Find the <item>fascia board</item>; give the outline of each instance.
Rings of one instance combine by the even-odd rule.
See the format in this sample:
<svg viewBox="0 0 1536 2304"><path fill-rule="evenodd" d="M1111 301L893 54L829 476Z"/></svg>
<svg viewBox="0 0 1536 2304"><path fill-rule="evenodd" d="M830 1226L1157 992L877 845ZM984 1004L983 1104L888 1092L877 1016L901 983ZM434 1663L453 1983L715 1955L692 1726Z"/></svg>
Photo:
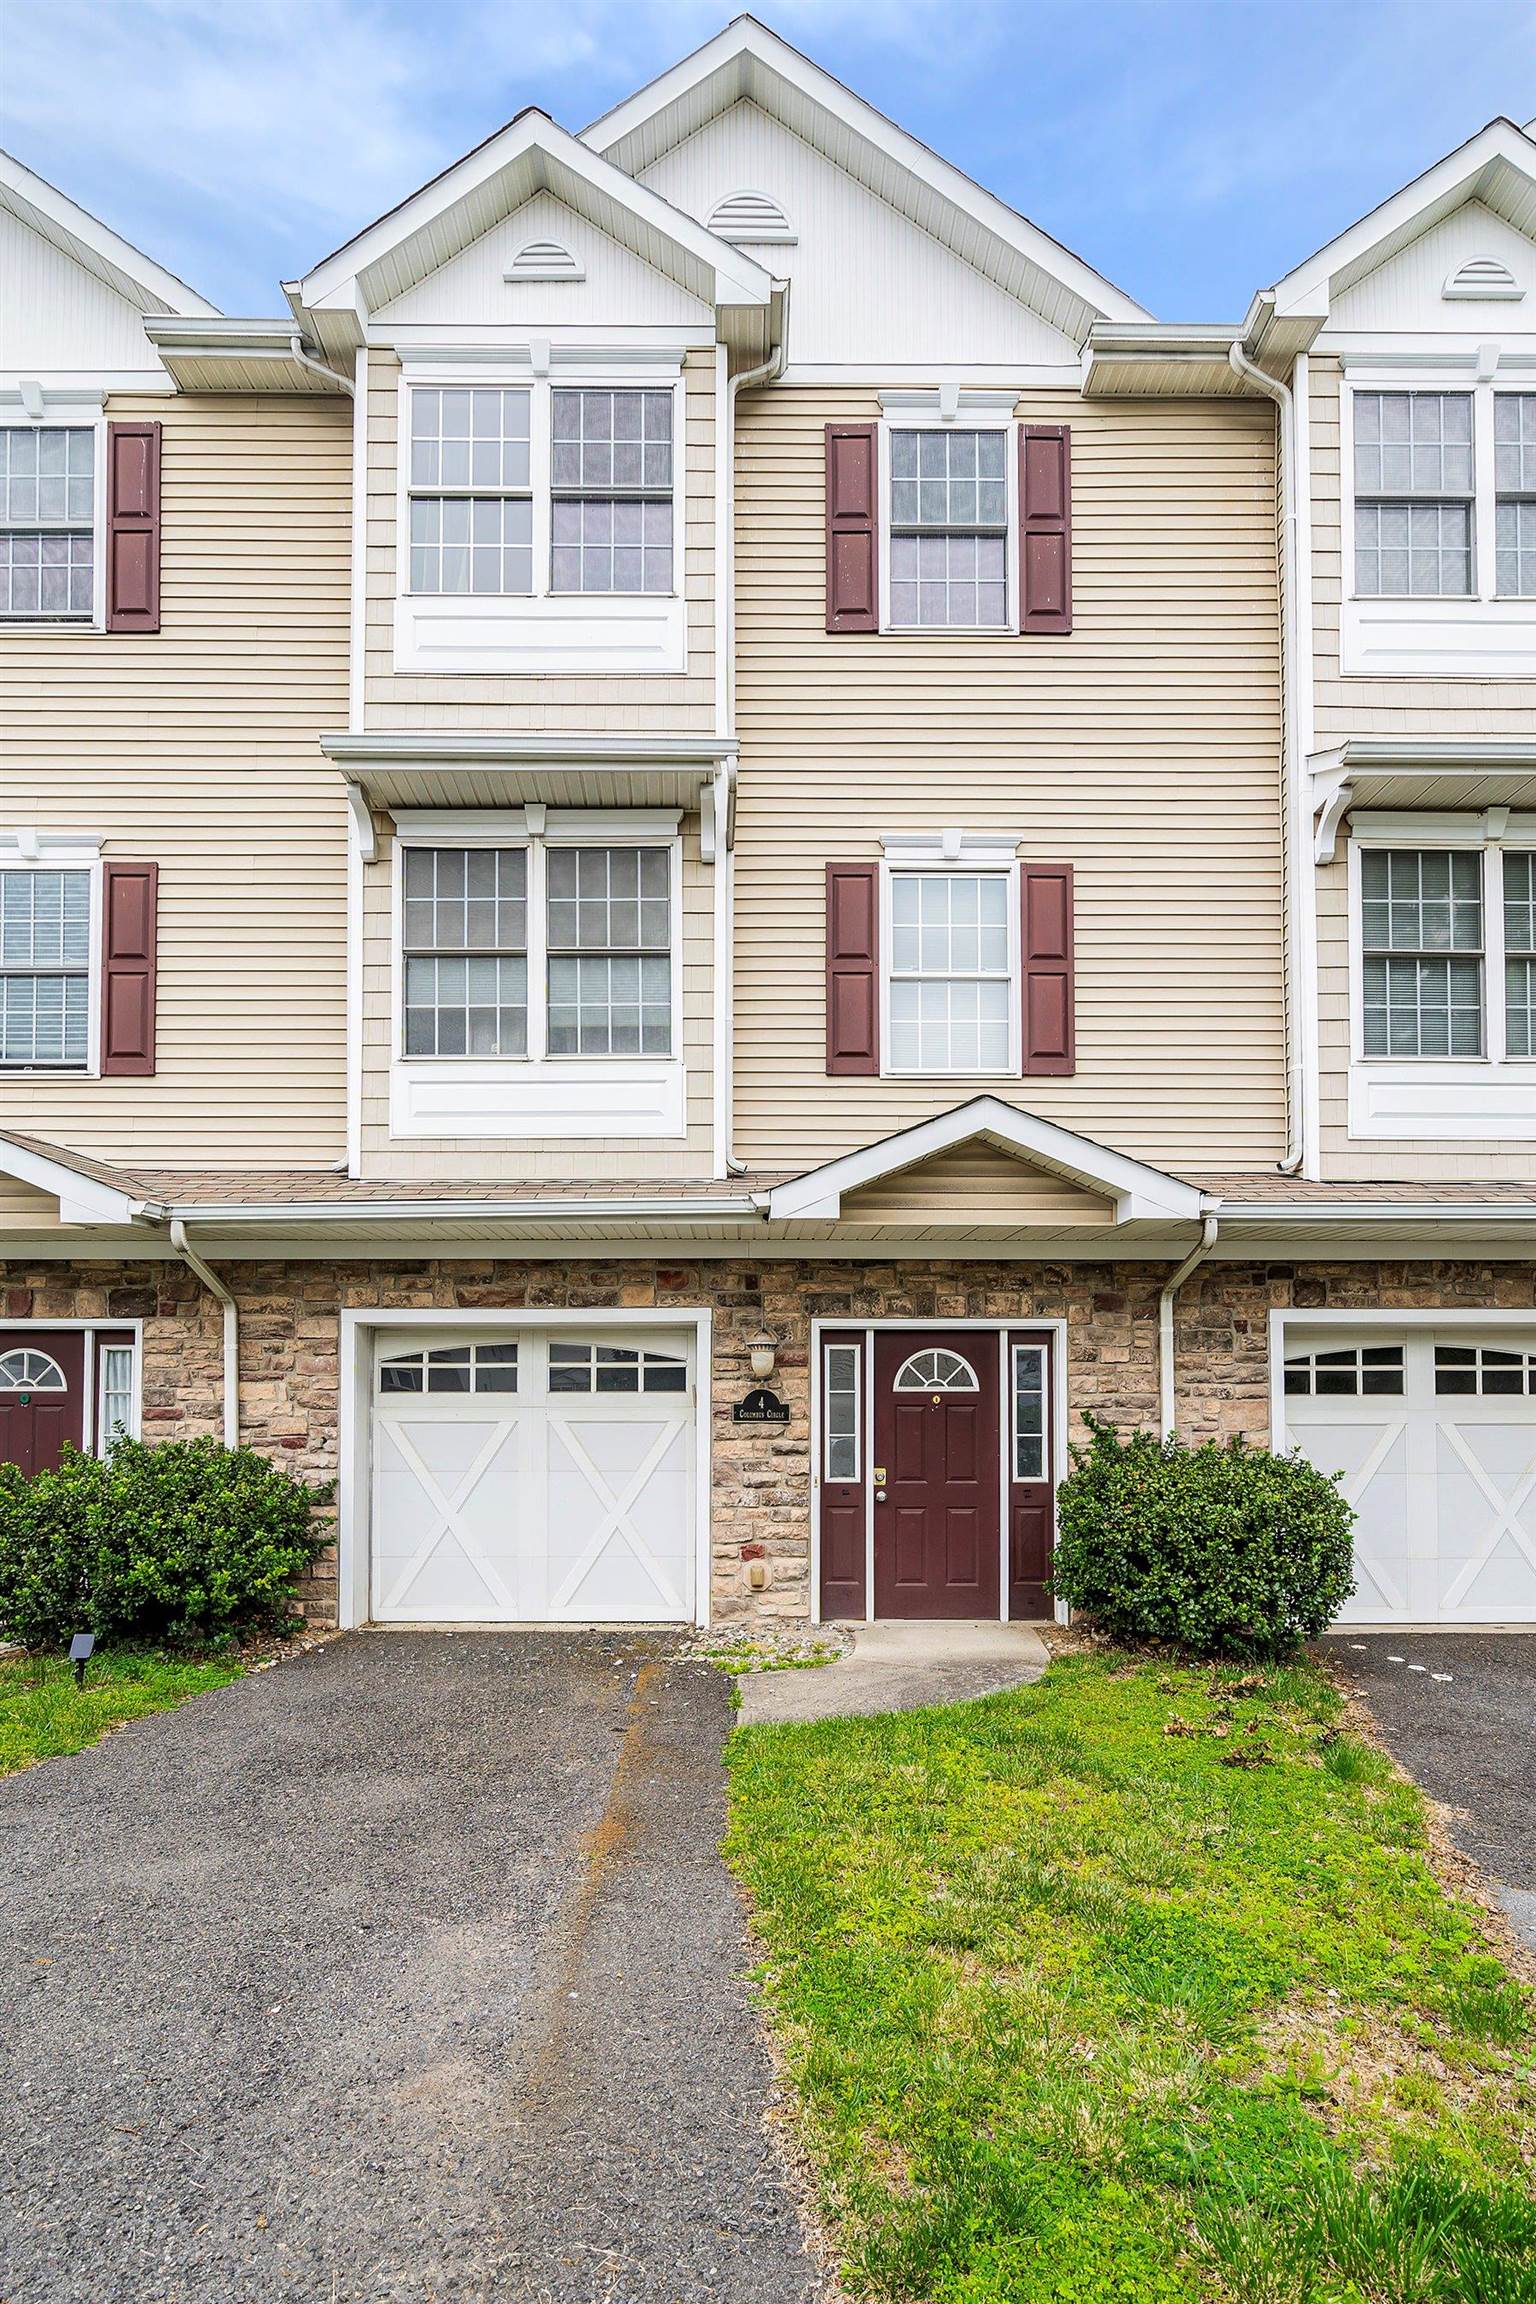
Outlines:
<svg viewBox="0 0 1536 2304"><path fill-rule="evenodd" d="M324 260L298 283L303 306L348 305L356 294L356 283L365 271L524 157L538 156L596 193L630 209L639 219L709 269L716 283L716 302L768 305L774 285L771 274L643 185L637 183L540 112L527 112Z"/></svg>
<svg viewBox="0 0 1536 2304"><path fill-rule="evenodd" d="M143 1200L103 1184L67 1166L0 1138L0 1172L57 1197L61 1223L131 1223L147 1206Z"/></svg>
<svg viewBox="0 0 1536 2304"><path fill-rule="evenodd" d="M1005 1150L1031 1158L1070 1181L1115 1198L1117 1223L1161 1219L1195 1221L1207 1205L1199 1189L991 1096L984 1096L827 1164L772 1190L768 1200L774 1220L811 1217L836 1218L843 1194L914 1167L944 1151L977 1139L994 1141Z"/></svg>
<svg viewBox="0 0 1536 2304"><path fill-rule="evenodd" d="M469 1221L510 1223L619 1223L761 1221L762 1211L750 1196L738 1195L716 1199L688 1198L648 1201L582 1198L522 1202L515 1199L453 1199L252 1203L178 1203L165 1209L166 1216L210 1228L281 1227L287 1225L396 1225L402 1222L451 1224Z"/></svg>
<svg viewBox="0 0 1536 2304"><path fill-rule="evenodd" d="M33 213L25 219L62 247L61 234L91 250L103 267L148 303L163 306L168 313L216 317L219 311L182 281L10 155L0 151L0 200L7 194Z"/></svg>
<svg viewBox="0 0 1536 2304"><path fill-rule="evenodd" d="M1536 143L1511 121L1497 118L1280 279L1271 292L1277 310L1287 314L1327 312L1331 288L1347 272L1369 268L1374 252L1406 228L1422 221L1423 229L1473 195L1484 169L1501 159L1536 183Z"/></svg>
<svg viewBox="0 0 1536 2304"><path fill-rule="evenodd" d="M763 73L783 80L832 119L1064 285L1088 307L1105 318L1136 320L1150 317L1144 309L1087 264L768 29L750 18L738 18L713 40L583 131L583 141L604 152L733 60L744 60Z"/></svg>

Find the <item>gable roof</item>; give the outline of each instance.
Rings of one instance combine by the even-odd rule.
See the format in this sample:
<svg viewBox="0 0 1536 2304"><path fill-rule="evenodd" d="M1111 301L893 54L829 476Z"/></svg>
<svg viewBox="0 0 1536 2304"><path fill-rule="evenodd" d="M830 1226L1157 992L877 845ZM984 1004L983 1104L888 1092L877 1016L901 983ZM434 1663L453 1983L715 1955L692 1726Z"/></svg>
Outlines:
<svg viewBox="0 0 1536 2304"><path fill-rule="evenodd" d="M634 176L735 102L751 100L982 274L1080 342L1095 318L1144 319L1145 310L1083 261L748 14L739 16L705 45L585 129L582 140Z"/></svg>
<svg viewBox="0 0 1536 2304"><path fill-rule="evenodd" d="M127 1224L149 1211L137 1178L88 1157L15 1132L0 1133L0 1173L57 1197L61 1224Z"/></svg>
<svg viewBox="0 0 1536 2304"><path fill-rule="evenodd" d="M215 316L217 308L8 153L0 152L0 205L143 313Z"/></svg>
<svg viewBox="0 0 1536 2304"><path fill-rule="evenodd" d="M548 191L591 224L718 311L727 340L766 347L778 307L774 278L753 259L620 170L536 108L528 109L284 289L296 313L304 313L328 353L361 343L370 314L416 285L541 191Z"/></svg>
<svg viewBox="0 0 1536 2304"><path fill-rule="evenodd" d="M1115 1202L1115 1222L1199 1220L1211 1203L1199 1188L991 1095L980 1095L940 1115L825 1164L773 1189L769 1197L770 1218L837 1220L845 1193L911 1168L960 1144L981 1140Z"/></svg>
<svg viewBox="0 0 1536 2304"><path fill-rule="evenodd" d="M1437 222L1474 199L1520 230L1536 237L1536 139L1507 118L1498 117L1295 267L1259 299L1281 317L1291 313L1326 318L1331 299L1380 266Z"/></svg>

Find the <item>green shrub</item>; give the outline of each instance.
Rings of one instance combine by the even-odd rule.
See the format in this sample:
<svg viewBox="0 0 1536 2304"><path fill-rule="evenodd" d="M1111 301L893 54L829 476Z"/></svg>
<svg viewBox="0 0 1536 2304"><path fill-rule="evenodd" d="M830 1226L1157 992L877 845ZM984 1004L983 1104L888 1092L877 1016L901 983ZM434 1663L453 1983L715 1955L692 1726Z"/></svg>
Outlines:
<svg viewBox="0 0 1536 2304"><path fill-rule="evenodd" d="M67 1449L59 1469L26 1478L14 1466L0 1465L0 1634L30 1648L46 1646L85 1628L101 1637L187 1647L212 1645L242 1633L282 1631L293 1622L293 1586L328 1540L313 1508L328 1497L248 1447L230 1450L209 1438L149 1445L124 1438L101 1460Z"/></svg>
<svg viewBox="0 0 1536 2304"><path fill-rule="evenodd" d="M1237 1441L1192 1446L1140 1432L1123 1440L1112 1428L1090 1420L1090 1440L1072 1448L1073 1471L1060 1490L1053 1590L1119 1641L1164 1641L1204 1656L1276 1657L1325 1629L1353 1588L1351 1531L1355 1515L1335 1483L1299 1457L1280 1457Z"/></svg>

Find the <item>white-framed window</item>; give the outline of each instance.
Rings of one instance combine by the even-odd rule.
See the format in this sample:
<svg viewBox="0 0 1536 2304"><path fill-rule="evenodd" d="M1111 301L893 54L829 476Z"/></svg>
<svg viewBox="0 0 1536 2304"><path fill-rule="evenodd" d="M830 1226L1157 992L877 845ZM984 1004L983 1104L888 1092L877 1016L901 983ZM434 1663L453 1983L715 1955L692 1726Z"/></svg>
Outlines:
<svg viewBox="0 0 1536 2304"><path fill-rule="evenodd" d="M377 1389L381 1396L406 1394L421 1395L515 1393L518 1388L518 1344L514 1341L474 1341L420 1349L380 1358L377 1371Z"/></svg>
<svg viewBox="0 0 1536 2304"><path fill-rule="evenodd" d="M97 1448L103 1455L117 1437L132 1433L134 1420L134 1350L129 1343L109 1343L101 1345L98 1364Z"/></svg>
<svg viewBox="0 0 1536 2304"><path fill-rule="evenodd" d="M443 1059L671 1059L679 1045L678 844L675 834L640 836L600 824L519 836L406 830L400 841L398 869L400 1056L411 1065Z"/></svg>
<svg viewBox="0 0 1536 2304"><path fill-rule="evenodd" d="M1012 1346L1011 1395L1013 1477L1016 1482L1043 1482L1048 1476L1048 1438L1046 1394L1048 1357L1044 1344L1017 1343Z"/></svg>
<svg viewBox="0 0 1536 2304"><path fill-rule="evenodd" d="M1366 1057L1480 1057L1484 1052L1483 856L1476 850L1373 847L1362 850L1359 875L1363 1050Z"/></svg>
<svg viewBox="0 0 1536 2304"><path fill-rule="evenodd" d="M1536 815L1497 811L1464 816L1364 811L1353 819L1348 853L1350 997L1349 1130L1356 1137L1427 1141L1536 1140Z"/></svg>
<svg viewBox="0 0 1536 2304"><path fill-rule="evenodd" d="M1355 382L1343 398L1348 432L1351 595L1356 600L1536 600L1536 393L1488 380L1449 385L1445 379L1400 382Z"/></svg>
<svg viewBox="0 0 1536 2304"><path fill-rule="evenodd" d="M1015 860L899 860L887 857L882 874L883 1069L890 1074L1009 1075L1019 1073L1019 879Z"/></svg>
<svg viewBox="0 0 1536 2304"><path fill-rule="evenodd" d="M0 418L0 623L86 624L99 621L104 577L99 533L102 492L103 428L99 421L50 415L39 421Z"/></svg>
<svg viewBox="0 0 1536 2304"><path fill-rule="evenodd" d="M99 866L95 856L23 858L19 853L0 854L0 1069L87 1073L93 1069L99 962Z"/></svg>
<svg viewBox="0 0 1536 2304"><path fill-rule="evenodd" d="M525 382L408 379L402 384L404 572L406 595L540 599L563 595L670 596L676 591L675 508L681 385L670 381L596 382L533 378Z"/></svg>
<svg viewBox="0 0 1536 2304"><path fill-rule="evenodd" d="M823 1412L823 1478L830 1483L857 1483L862 1477L862 1346L851 1342L829 1342L824 1348L822 1408Z"/></svg>
<svg viewBox="0 0 1536 2304"><path fill-rule="evenodd" d="M1401 1396L1405 1388L1405 1348L1400 1344L1376 1346L1358 1344L1339 1348L1310 1350L1286 1356L1282 1379L1286 1396L1330 1397Z"/></svg>
<svg viewBox="0 0 1536 2304"><path fill-rule="evenodd" d="M603 1395L681 1393L688 1390L688 1362L679 1354L556 1336L549 1344L548 1387L550 1394L592 1394Z"/></svg>
<svg viewBox="0 0 1536 2304"><path fill-rule="evenodd" d="M1474 397L1471 392L1361 390L1354 399L1355 579L1358 595L1413 596L1471 595L1475 588L1474 552L1475 469L1473 435Z"/></svg>
<svg viewBox="0 0 1536 2304"><path fill-rule="evenodd" d="M1016 629L1019 579L1017 428L1010 394L960 393L954 411L942 410L936 393L914 392L883 395L879 433L880 629L916 632L1002 632Z"/></svg>

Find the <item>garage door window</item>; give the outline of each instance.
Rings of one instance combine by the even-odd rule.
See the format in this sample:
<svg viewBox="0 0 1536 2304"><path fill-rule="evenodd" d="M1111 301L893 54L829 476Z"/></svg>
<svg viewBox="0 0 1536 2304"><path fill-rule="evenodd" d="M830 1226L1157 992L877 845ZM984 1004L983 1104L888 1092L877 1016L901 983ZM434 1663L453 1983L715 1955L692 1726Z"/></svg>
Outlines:
<svg viewBox="0 0 1536 2304"><path fill-rule="evenodd" d="M1536 1392L1536 1355L1488 1347L1437 1346L1435 1350L1435 1388L1437 1395L1524 1396Z"/></svg>
<svg viewBox="0 0 1536 2304"><path fill-rule="evenodd" d="M449 1346L389 1357L379 1364L379 1390L381 1394L432 1394L505 1393L517 1391L517 1343L487 1343Z"/></svg>
<svg viewBox="0 0 1536 2304"><path fill-rule="evenodd" d="M1404 1390L1404 1351L1402 1346L1358 1346L1302 1353L1286 1359L1284 1373L1284 1391L1291 1396L1325 1396L1402 1395Z"/></svg>
<svg viewBox="0 0 1536 2304"><path fill-rule="evenodd" d="M551 1394L596 1393L600 1394L679 1393L687 1389L687 1367L685 1359L657 1352L579 1341L552 1341L549 1356L549 1389Z"/></svg>

